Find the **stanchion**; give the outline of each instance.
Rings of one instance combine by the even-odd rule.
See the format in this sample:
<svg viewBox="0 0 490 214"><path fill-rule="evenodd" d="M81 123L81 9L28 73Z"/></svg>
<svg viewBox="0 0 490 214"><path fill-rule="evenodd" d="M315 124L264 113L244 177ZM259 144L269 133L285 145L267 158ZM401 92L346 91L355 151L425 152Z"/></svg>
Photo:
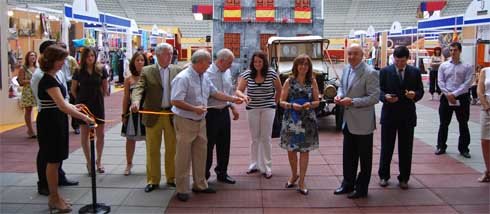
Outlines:
<svg viewBox="0 0 490 214"><path fill-rule="evenodd" d="M85 205L84 207L80 208L79 212L80 214L85 213L98 213L96 214L103 213L109 213L111 209L110 206L106 205L103 203L97 203L96 183L95 156L95 129L98 125L94 123L89 125L90 148L91 152L91 169L92 191L92 204Z"/></svg>

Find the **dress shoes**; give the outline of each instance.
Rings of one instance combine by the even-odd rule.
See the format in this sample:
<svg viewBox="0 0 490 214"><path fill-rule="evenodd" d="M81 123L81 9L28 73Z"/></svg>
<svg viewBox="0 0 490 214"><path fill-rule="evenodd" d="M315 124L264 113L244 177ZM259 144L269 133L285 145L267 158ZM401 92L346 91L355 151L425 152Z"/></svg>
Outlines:
<svg viewBox="0 0 490 214"><path fill-rule="evenodd" d="M406 190L404 189L408 189L408 183L404 181L400 181L399 184L399 186L400 188Z"/></svg>
<svg viewBox="0 0 490 214"><path fill-rule="evenodd" d="M189 200L189 194L185 193L177 193L176 195L177 199L183 202L185 202Z"/></svg>
<svg viewBox="0 0 490 214"><path fill-rule="evenodd" d="M334 192L335 195L344 194L346 194L352 192L353 190L352 188L348 188L344 186L340 186L342 187L337 188Z"/></svg>
<svg viewBox="0 0 490 214"><path fill-rule="evenodd" d="M309 192L307 188L301 189L302 188L298 188L297 191L298 192L303 195L308 195Z"/></svg>
<svg viewBox="0 0 490 214"><path fill-rule="evenodd" d="M347 197L347 198L352 199L364 198L367 197L367 193L363 193L356 191L354 191L350 193Z"/></svg>
<svg viewBox="0 0 490 214"><path fill-rule="evenodd" d="M234 184L237 182L234 179L227 175L223 175L225 176L218 176L217 179L219 182L230 184Z"/></svg>
<svg viewBox="0 0 490 214"><path fill-rule="evenodd" d="M77 181L70 180L66 178L61 180L60 180L58 184L60 185L58 186L75 186L79 184L79 182Z"/></svg>
<svg viewBox="0 0 490 214"><path fill-rule="evenodd" d="M441 155L446 153L446 151L447 150L443 149L438 148L435 152L434 154L437 155Z"/></svg>
<svg viewBox="0 0 490 214"><path fill-rule="evenodd" d="M217 193L215 192L217 191L212 188L208 187L208 188L200 190L198 189L192 188L192 192L197 193Z"/></svg>
<svg viewBox="0 0 490 214"><path fill-rule="evenodd" d="M158 186L160 185L154 184L149 184L145 187L144 191L146 192L150 192L160 187Z"/></svg>
<svg viewBox="0 0 490 214"><path fill-rule="evenodd" d="M471 154L470 156L469 152L461 152L460 155L464 157L469 159L470 157L471 159Z"/></svg>
<svg viewBox="0 0 490 214"><path fill-rule="evenodd" d="M387 179L380 179L379 184L381 187L387 187L388 185L389 184Z"/></svg>
<svg viewBox="0 0 490 214"><path fill-rule="evenodd" d="M168 182L165 184L169 187L176 187L176 184L173 182Z"/></svg>

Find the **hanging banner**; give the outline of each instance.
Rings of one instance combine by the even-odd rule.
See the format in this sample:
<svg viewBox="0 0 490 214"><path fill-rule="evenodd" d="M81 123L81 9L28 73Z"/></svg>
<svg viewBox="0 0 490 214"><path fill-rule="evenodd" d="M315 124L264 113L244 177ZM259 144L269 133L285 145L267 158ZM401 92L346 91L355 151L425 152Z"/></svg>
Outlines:
<svg viewBox="0 0 490 214"><path fill-rule="evenodd" d="M256 9L256 21L259 22L273 22L275 18L275 11L273 6L268 7L266 6L257 6Z"/></svg>
<svg viewBox="0 0 490 214"><path fill-rule="evenodd" d="M295 22L298 23L310 23L312 22L311 17L311 8L304 8L296 7L294 13Z"/></svg>
<svg viewBox="0 0 490 214"><path fill-rule="evenodd" d="M223 13L224 21L227 22L240 22L241 20L241 6L224 6L224 15Z"/></svg>

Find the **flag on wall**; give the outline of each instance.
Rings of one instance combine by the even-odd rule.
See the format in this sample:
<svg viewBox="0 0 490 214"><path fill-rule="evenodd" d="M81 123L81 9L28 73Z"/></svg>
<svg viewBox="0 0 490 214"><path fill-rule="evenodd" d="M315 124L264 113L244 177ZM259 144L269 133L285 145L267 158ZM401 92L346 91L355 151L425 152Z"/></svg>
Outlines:
<svg viewBox="0 0 490 214"><path fill-rule="evenodd" d="M213 6L211 5L192 5L192 9L193 13L202 13L204 15L212 15L213 13Z"/></svg>
<svg viewBox="0 0 490 214"><path fill-rule="evenodd" d="M273 22L275 19L275 10L273 6L257 6L256 9L256 21L259 22Z"/></svg>
<svg viewBox="0 0 490 214"><path fill-rule="evenodd" d="M237 21L241 21L241 7L239 6L224 6L224 14L223 12L224 21L228 21L230 22Z"/></svg>
<svg viewBox="0 0 490 214"><path fill-rule="evenodd" d="M439 11L443 9L446 6L447 2L445 1L431 1L427 2L422 2L420 3L420 7L422 11L429 11L427 12Z"/></svg>
<svg viewBox="0 0 490 214"><path fill-rule="evenodd" d="M311 23L311 8L308 8L296 7L294 13L295 22L298 23Z"/></svg>

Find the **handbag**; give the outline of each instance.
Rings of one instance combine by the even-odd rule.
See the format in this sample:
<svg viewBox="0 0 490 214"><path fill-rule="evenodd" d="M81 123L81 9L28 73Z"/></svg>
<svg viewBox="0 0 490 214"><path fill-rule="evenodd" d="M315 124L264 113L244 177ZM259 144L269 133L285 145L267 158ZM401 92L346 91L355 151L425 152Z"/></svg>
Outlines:
<svg viewBox="0 0 490 214"><path fill-rule="evenodd" d="M273 124L272 133L271 137L274 138L279 138L281 133L282 125L283 113L284 113L282 108L278 105L277 105L274 119Z"/></svg>

